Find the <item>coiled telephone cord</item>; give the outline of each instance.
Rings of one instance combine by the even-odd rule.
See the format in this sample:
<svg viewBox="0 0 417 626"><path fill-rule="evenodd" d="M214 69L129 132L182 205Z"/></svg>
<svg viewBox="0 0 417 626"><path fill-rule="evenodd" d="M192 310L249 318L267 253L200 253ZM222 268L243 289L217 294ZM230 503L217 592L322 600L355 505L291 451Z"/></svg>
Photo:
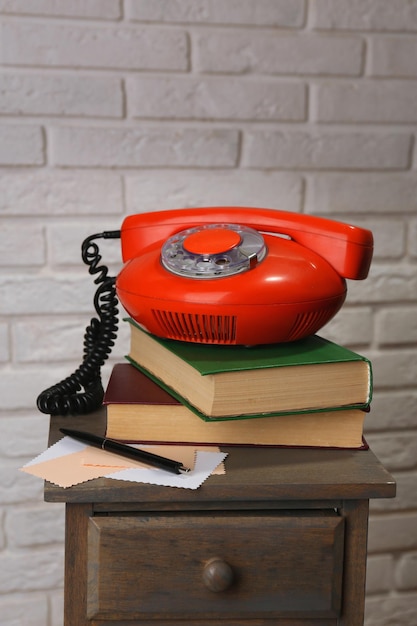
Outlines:
<svg viewBox="0 0 417 626"><path fill-rule="evenodd" d="M102 233L92 235L85 239L81 246L82 258L87 266L91 275L98 275L93 282L98 285L94 298L94 306L98 317L91 320L85 331L84 340L83 361L77 369L71 375L40 393L37 399L37 407L42 413L65 416L70 415L87 414L99 408L102 403L104 392L101 377L101 368L111 352L117 336L118 324L118 301L115 288L115 277L108 277L108 268L104 265L100 265L101 257L98 246L93 240L102 238L106 239L120 238L120 231L106 231Z"/></svg>

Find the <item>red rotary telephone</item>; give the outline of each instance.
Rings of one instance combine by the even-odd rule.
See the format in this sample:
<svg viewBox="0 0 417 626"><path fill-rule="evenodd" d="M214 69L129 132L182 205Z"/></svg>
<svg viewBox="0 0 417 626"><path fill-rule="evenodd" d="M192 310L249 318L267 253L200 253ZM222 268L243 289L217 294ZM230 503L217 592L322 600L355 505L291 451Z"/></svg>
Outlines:
<svg viewBox="0 0 417 626"><path fill-rule="evenodd" d="M199 343L248 345L294 341L316 332L336 314L346 298L346 278L360 280L367 276L373 253L373 237L369 230L322 218L274 210L237 207L213 207L165 211L128 216L122 224L121 237L124 266L116 280L116 292L127 313L149 332L161 337Z"/></svg>
<svg viewBox="0 0 417 626"><path fill-rule="evenodd" d="M102 405L103 394L101 368L110 353L117 335L118 319L118 298L137 323L155 335L182 341L216 344L239 344L248 345L294 341L314 333L332 318L342 305L346 296L346 279L363 279L367 276L373 253L373 234L365 229L321 218L273 210L235 207L214 207L155 212L126 217L119 231L107 231L89 236L82 244L82 258L98 286L93 300L97 315L85 330L83 362L71 375L40 393L36 401L40 412L56 415L86 414ZM96 239L121 238L124 267L116 278L108 276L108 268L102 264Z"/></svg>

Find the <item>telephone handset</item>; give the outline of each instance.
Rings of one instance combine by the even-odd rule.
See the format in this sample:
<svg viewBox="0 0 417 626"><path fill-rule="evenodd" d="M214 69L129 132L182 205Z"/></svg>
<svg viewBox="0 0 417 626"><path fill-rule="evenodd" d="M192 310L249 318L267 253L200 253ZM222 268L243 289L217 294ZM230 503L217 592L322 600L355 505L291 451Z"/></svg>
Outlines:
<svg viewBox="0 0 417 626"><path fill-rule="evenodd" d="M94 304L99 319L93 319L86 330L83 363L71 376L41 393L38 399L38 407L42 412L62 415L89 412L100 406L103 393L100 370L111 351L117 332L118 298L131 318L148 331L160 337L189 342L229 345L248 345L294 341L316 332L336 314L346 298L346 279L363 280L368 274L373 252L373 237L369 230L323 218L269 209L238 207L212 207L163 211L133 215L125 218L120 231L107 231L87 238L82 245L82 257L98 286ZM121 238L123 268L116 278L107 276L107 268L100 265L101 258L95 238Z"/></svg>
<svg viewBox="0 0 417 626"><path fill-rule="evenodd" d="M209 208L183 209L139 214L126 217L122 226L122 255L124 263L139 254L150 245L163 241L176 232L195 226L220 223L228 223L243 224L253 229L260 231L287 235L299 244L316 252L328 260L337 272L345 278L359 280L367 277L373 253L373 234L368 230L345 223L319 217L269 209L238 207L213 207Z"/></svg>

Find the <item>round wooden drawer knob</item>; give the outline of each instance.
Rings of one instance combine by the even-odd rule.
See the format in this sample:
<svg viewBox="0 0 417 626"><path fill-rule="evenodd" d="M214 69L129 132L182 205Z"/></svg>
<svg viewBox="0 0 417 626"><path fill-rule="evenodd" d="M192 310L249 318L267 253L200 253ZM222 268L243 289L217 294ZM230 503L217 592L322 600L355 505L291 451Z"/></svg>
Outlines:
<svg viewBox="0 0 417 626"><path fill-rule="evenodd" d="M203 581L206 587L213 592L219 592L224 591L230 587L233 582L234 578L233 570L228 563L218 557L215 557L206 562L203 571Z"/></svg>

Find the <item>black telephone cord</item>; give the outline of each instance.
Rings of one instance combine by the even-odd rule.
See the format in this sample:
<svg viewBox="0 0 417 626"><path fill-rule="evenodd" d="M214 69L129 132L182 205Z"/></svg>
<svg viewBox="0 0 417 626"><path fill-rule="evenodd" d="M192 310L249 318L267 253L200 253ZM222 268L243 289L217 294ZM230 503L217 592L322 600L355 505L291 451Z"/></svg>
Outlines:
<svg viewBox="0 0 417 626"><path fill-rule="evenodd" d="M65 416L70 415L87 414L99 408L102 403L104 392L101 377L101 367L110 354L117 336L118 324L118 301L115 288L115 277L108 277L108 268L104 265L100 265L101 257L98 246L93 240L102 238L107 239L120 238L120 231L106 231L102 233L92 235L85 239L81 247L83 261L87 266L91 275L98 275L93 282L98 285L94 298L94 306L98 317L91 320L85 331L84 340L83 360L79 367L69 376L56 384L40 393L37 399L37 407L42 413Z"/></svg>

